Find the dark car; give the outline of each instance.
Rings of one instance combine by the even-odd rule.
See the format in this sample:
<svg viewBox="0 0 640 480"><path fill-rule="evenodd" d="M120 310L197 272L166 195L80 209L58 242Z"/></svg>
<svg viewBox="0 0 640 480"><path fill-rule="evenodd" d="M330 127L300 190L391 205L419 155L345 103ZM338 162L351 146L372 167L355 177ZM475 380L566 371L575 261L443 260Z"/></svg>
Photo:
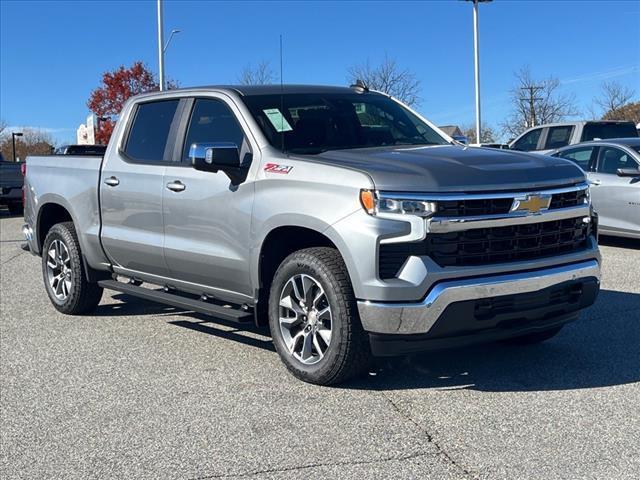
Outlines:
<svg viewBox="0 0 640 480"><path fill-rule="evenodd" d="M7 206L10 213L15 215L22 214L23 210L23 203L22 190L24 179L24 169L25 163L21 162L5 161L0 153L0 205Z"/></svg>
<svg viewBox="0 0 640 480"><path fill-rule="evenodd" d="M64 145L59 147L55 150L54 154L59 155L68 155L87 156L85 155L94 156L103 156L106 150L106 145Z"/></svg>

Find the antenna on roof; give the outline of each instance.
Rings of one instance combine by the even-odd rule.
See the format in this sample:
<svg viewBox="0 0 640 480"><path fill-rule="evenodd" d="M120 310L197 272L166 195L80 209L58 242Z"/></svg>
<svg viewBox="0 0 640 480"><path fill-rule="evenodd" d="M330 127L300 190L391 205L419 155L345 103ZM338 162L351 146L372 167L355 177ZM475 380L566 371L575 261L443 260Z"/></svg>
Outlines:
<svg viewBox="0 0 640 480"><path fill-rule="evenodd" d="M285 152L285 147L284 124L285 120L284 115L284 95L283 72L283 42L282 35L281 33L279 38L280 42L280 80L280 112L281 124L280 128L281 138L281 149L284 154Z"/></svg>
<svg viewBox="0 0 640 480"><path fill-rule="evenodd" d="M355 89L361 92L369 92L369 88L366 83L362 80L357 78L355 84L350 85L350 89L351 88Z"/></svg>

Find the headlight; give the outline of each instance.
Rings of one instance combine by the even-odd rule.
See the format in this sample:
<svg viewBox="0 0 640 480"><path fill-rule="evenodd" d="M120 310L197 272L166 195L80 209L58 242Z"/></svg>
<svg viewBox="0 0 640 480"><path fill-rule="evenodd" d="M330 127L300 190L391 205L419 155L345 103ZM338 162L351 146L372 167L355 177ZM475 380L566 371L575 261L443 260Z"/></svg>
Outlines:
<svg viewBox="0 0 640 480"><path fill-rule="evenodd" d="M374 191L362 189L360 193L360 200L363 207L370 215L385 214L401 214L425 217L430 217L436 212L437 206L435 202L405 198L399 195L391 195L387 194L377 195Z"/></svg>

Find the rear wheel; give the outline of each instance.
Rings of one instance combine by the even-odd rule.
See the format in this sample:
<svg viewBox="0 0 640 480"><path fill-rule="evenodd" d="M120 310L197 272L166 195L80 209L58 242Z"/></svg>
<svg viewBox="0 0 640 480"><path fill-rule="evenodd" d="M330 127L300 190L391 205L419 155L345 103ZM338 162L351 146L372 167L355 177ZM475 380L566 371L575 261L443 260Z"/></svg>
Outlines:
<svg viewBox="0 0 640 480"><path fill-rule="evenodd" d="M42 267L44 280L47 293L54 307L60 312L74 315L86 313L94 310L99 303L104 290L96 284L87 282L76 232L73 222L65 222L54 225L49 231L44 241L42 256Z"/></svg>
<svg viewBox="0 0 640 480"><path fill-rule="evenodd" d="M504 340L502 342L513 345L530 345L540 343L545 341L553 337L558 334L561 330L563 326L560 326L547 330L533 333Z"/></svg>
<svg viewBox="0 0 640 480"><path fill-rule="evenodd" d="M290 255L282 262L272 282L269 303L269 322L274 343L283 362L296 377L306 382L324 385L340 383L365 371L369 364L371 356L368 338L361 325L351 284L343 260L336 249L322 247L301 250Z"/></svg>

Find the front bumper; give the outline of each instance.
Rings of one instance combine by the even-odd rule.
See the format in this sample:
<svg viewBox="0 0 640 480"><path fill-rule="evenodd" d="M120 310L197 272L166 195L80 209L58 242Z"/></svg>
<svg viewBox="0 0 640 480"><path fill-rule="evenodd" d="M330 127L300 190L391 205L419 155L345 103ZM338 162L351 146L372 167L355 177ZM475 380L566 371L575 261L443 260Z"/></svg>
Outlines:
<svg viewBox="0 0 640 480"><path fill-rule="evenodd" d="M366 331L377 334L406 335L429 334L438 320L454 305L472 301L473 313L484 308L480 300L539 292L565 283L570 287L581 288L587 285L596 285L596 291L589 300L593 303L599 285L600 275L599 263L594 259L555 267L512 273L445 281L435 284L422 301L413 303L389 303L365 301L358 301L358 309L363 326ZM549 318L554 311L556 317L575 313L586 306L584 300L556 308L551 312L541 312L542 317ZM526 310L525 306L519 307L516 301L515 313ZM585 295L576 290L578 297Z"/></svg>

